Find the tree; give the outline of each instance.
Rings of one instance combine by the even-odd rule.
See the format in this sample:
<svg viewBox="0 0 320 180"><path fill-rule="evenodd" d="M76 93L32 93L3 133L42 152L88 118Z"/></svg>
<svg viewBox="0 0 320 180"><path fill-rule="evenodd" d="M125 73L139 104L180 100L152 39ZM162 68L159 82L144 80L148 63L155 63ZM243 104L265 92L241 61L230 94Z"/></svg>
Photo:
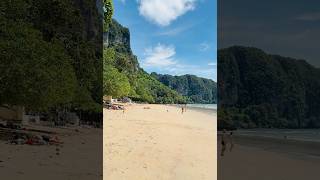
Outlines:
<svg viewBox="0 0 320 180"><path fill-rule="evenodd" d="M104 25L103 23L104 27L104 31L106 32L108 28L110 23L111 23L113 12L113 5L112 0L105 0L103 1L104 3Z"/></svg>
<svg viewBox="0 0 320 180"><path fill-rule="evenodd" d="M131 90L129 80L126 75L118 71L113 65L115 62L115 52L112 48L108 48L104 50L103 65L103 94L106 95L110 95L116 97L118 97L127 96Z"/></svg>
<svg viewBox="0 0 320 180"><path fill-rule="evenodd" d="M0 3L0 24L1 28L0 33L1 42L0 83L0 103L5 103L15 105L23 105L31 108L42 109L65 107L76 108L80 110L93 110L97 107L102 104L102 59L100 36L102 32L101 24L102 16L98 11L95 1L85 0L86 1L63 0L46 0L42 1L34 0L2 0Z"/></svg>
<svg viewBox="0 0 320 180"><path fill-rule="evenodd" d="M30 109L39 110L46 110L52 107L62 104L67 104L71 102L74 97L74 93L76 85L76 78L71 63L71 59L65 52L61 43L55 40L50 43L42 40L42 34L27 24L22 22L18 23L13 22L10 20L2 19L1 23L0 60L0 104L4 104L24 106Z"/></svg>
<svg viewBox="0 0 320 180"><path fill-rule="evenodd" d="M121 73L115 68L109 65L105 64L104 63L103 80L103 94L106 95L110 95L116 97L121 97L126 96L129 94L130 90L130 84L128 79L125 75Z"/></svg>

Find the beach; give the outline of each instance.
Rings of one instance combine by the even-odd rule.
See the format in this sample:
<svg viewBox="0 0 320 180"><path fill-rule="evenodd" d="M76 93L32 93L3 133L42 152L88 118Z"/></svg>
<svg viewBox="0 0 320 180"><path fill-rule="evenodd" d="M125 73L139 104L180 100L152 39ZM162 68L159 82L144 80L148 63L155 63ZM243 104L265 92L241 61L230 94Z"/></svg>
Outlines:
<svg viewBox="0 0 320 180"><path fill-rule="evenodd" d="M235 180L233 179L242 180L288 180L311 180L319 178L320 156L320 143L307 141L295 140L279 137L280 138L246 135L237 135L236 131L233 139L234 139L235 146L231 152L227 151L223 157L219 156L218 159L218 180ZM219 142L218 149L219 154L221 149L220 142L220 137L218 137Z"/></svg>
<svg viewBox="0 0 320 180"><path fill-rule="evenodd" d="M27 179L40 180L66 180L97 180L102 179L102 129L78 127L73 127L55 128L38 126L40 127L32 127L33 129L37 129L43 131L51 132L51 135L58 136L60 141L64 143L60 145L29 145L25 144L21 145L14 145L7 142L9 141L0 140L0 175L2 180L23 180ZM4 131L2 128L0 132Z"/></svg>
<svg viewBox="0 0 320 180"><path fill-rule="evenodd" d="M216 150L216 113L214 110L210 111L202 111L198 109L187 108L187 111L182 114L181 108L174 106L143 104L136 104L132 105L127 105L124 113L122 110L110 110L104 109L104 129L103 134L104 140L104 169L103 167L104 180L196 180L211 180L216 178L217 169L216 165L217 161Z"/></svg>

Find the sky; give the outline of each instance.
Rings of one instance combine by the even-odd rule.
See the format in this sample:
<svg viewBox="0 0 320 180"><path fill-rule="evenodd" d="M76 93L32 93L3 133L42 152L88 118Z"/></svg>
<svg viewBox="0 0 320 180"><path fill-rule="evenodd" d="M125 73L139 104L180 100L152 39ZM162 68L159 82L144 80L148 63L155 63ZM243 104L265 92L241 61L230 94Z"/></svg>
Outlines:
<svg viewBox="0 0 320 180"><path fill-rule="evenodd" d="M117 20L122 25L129 28L131 39L131 47L133 52L138 58L141 67L149 73L154 72L164 74L177 75L192 74L197 76L211 79L216 81L217 77L217 61L216 57L217 43L217 21L216 0L113 0L114 4L114 14L113 18Z"/></svg>
<svg viewBox="0 0 320 180"><path fill-rule="evenodd" d="M259 0L219 0L219 8L218 12L219 16L218 29L218 49L236 45L253 46L261 49L269 53L305 60L316 67L320 67L320 52L319 48L320 36L320 0Z"/></svg>

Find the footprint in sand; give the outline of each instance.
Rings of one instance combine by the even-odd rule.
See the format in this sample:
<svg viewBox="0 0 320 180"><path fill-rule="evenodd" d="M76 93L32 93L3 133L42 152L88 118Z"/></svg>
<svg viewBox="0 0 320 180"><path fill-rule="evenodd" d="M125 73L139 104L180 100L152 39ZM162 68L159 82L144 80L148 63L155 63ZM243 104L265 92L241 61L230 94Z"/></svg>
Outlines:
<svg viewBox="0 0 320 180"><path fill-rule="evenodd" d="M119 170L117 168L113 168L112 167L111 172L117 172Z"/></svg>

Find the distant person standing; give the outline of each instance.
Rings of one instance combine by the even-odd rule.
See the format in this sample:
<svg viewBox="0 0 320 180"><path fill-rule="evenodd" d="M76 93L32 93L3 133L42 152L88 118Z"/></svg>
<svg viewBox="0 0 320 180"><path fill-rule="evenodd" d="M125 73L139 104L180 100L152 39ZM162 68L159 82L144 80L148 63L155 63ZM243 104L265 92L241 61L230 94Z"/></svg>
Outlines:
<svg viewBox="0 0 320 180"><path fill-rule="evenodd" d="M234 146L233 139L233 133L231 130L229 137L230 147L229 151L231 152Z"/></svg>
<svg viewBox="0 0 320 180"><path fill-rule="evenodd" d="M182 110L181 112L183 115L184 110L184 107L182 105L181 110Z"/></svg>
<svg viewBox="0 0 320 180"><path fill-rule="evenodd" d="M222 144L221 152L221 156L225 156L224 155L226 148L226 131L224 128L221 136L221 146Z"/></svg>

